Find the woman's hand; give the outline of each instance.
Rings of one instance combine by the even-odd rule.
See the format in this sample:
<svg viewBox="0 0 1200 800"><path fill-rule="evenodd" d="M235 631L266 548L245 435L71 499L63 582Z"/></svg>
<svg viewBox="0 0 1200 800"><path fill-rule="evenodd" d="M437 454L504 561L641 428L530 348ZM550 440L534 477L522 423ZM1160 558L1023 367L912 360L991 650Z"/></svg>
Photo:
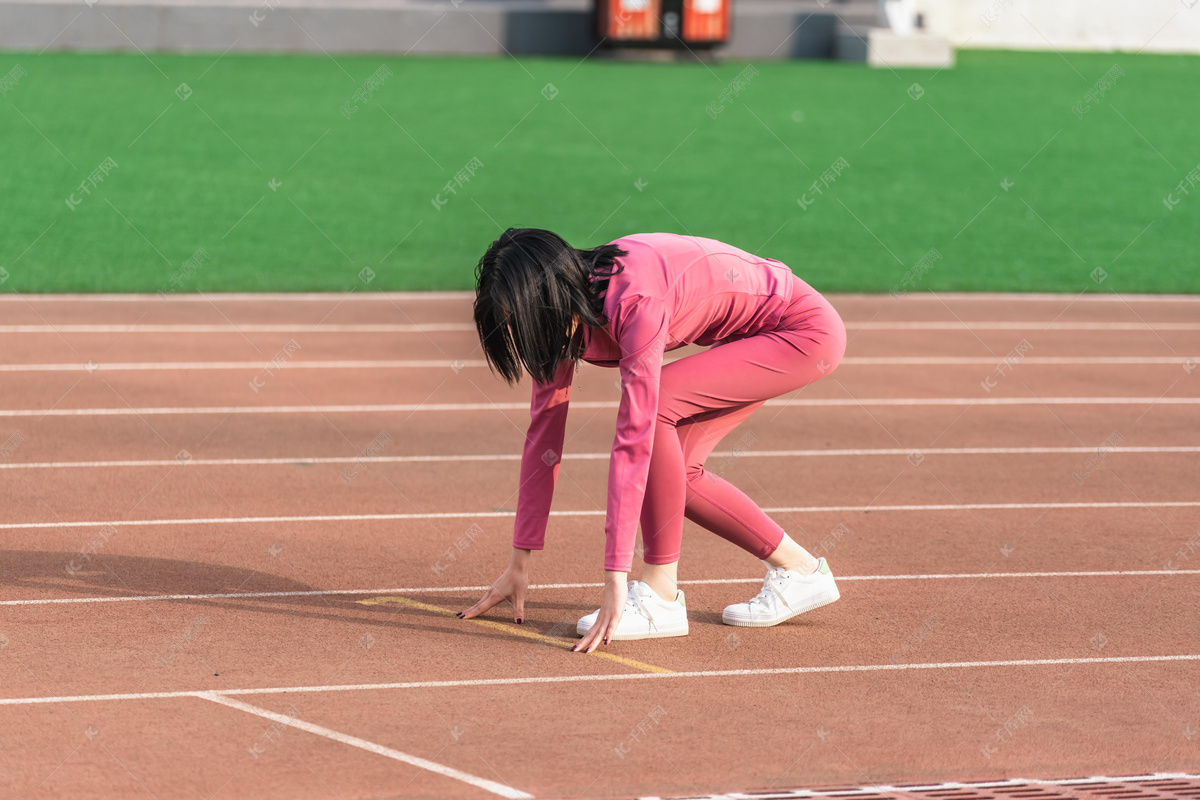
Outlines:
<svg viewBox="0 0 1200 800"><path fill-rule="evenodd" d="M458 612L457 616L463 619L471 619L485 613L506 599L512 604L514 611L514 621L519 624L523 623L524 615L524 602L529 582L530 551L514 547L509 567L492 585L479 602L464 611Z"/></svg>
<svg viewBox="0 0 1200 800"><path fill-rule="evenodd" d="M607 644L616 630L623 613L627 597L627 585L628 573L611 571L606 571L606 579L600 609L595 623L577 644L573 647L571 651L591 653L603 642Z"/></svg>

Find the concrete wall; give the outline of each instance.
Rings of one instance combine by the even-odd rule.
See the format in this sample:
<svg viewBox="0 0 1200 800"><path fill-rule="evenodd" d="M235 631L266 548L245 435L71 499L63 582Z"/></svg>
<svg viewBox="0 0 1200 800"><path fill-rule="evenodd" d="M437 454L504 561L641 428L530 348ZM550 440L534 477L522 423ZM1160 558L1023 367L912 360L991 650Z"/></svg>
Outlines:
<svg viewBox="0 0 1200 800"><path fill-rule="evenodd" d="M591 0L0 0L0 49L193 51L395 53L434 54L551 54L584 56L595 46L591 17ZM1200 53L1200 0L904 0L912 13L921 13L929 30L946 35L955 46L1072 50L1113 50ZM839 22L857 26L878 23L878 0L734 0L733 37L720 54L730 58L831 58Z"/></svg>
<svg viewBox="0 0 1200 800"><path fill-rule="evenodd" d="M1170 52L1200 53L1200 3L1195 0L910 0L914 10L925 15L927 26L933 31L947 35L956 46L978 48L990 47L1047 50L1068 50Z"/></svg>
<svg viewBox="0 0 1200 800"><path fill-rule="evenodd" d="M240 51L245 52L342 52L483 54L510 52L585 53L594 45L586 0L554 0L550 2L462 2L457 6L437 0L408 0L386 4L327 4L233 0L221 3L108 2L101 0L90 7L81 2L0 2L0 49L67 50L206 52Z"/></svg>
<svg viewBox="0 0 1200 800"><path fill-rule="evenodd" d="M733 0L734 16L732 21L730 42L720 52L724 57L749 58L830 58L834 57L835 35L838 17L819 8L812 8L812 4L786 3L779 0ZM837 9L838 16L848 16L856 20L874 20L874 8L871 4L851 9Z"/></svg>
<svg viewBox="0 0 1200 800"><path fill-rule="evenodd" d="M0 49L204 52L260 52L466 54L492 55L515 54L587 55L596 46L589 0L90 0L0 0ZM857 23L875 21L876 0L735 0L731 40L721 55L732 58L827 58L833 54L834 28L839 17Z"/></svg>

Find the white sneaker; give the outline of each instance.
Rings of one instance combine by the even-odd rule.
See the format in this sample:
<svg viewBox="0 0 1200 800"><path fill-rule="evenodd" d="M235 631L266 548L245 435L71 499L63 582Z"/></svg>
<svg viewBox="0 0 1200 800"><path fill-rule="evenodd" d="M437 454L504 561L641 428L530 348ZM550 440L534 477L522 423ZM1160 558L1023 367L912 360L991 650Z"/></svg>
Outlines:
<svg viewBox="0 0 1200 800"><path fill-rule="evenodd" d="M734 604L725 608L722 617L724 624L746 627L767 627L776 625L800 614L829 604L839 599L840 594L825 558L819 558L817 571L809 575L774 567L769 569L759 594L747 603Z"/></svg>
<svg viewBox="0 0 1200 800"><path fill-rule="evenodd" d="M631 640L685 636L689 633L684 592L679 590L674 601L663 600L643 581L629 581L625 609L614 633L609 640ZM595 623L599 614L598 610L581 618L577 623L576 634L582 638Z"/></svg>

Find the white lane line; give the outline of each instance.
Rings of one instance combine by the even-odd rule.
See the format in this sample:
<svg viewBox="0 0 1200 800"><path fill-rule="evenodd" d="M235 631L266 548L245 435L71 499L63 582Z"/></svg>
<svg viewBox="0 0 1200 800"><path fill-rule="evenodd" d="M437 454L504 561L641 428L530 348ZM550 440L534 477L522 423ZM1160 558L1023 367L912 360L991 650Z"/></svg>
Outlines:
<svg viewBox="0 0 1200 800"><path fill-rule="evenodd" d="M264 366L263 362L243 361L214 361L210 362L159 362L59 363L0 364L0 372L85 372L203 370L248 370L261 371ZM488 366L484 360L457 361L443 360L321 360L311 361L297 360L288 362L289 371L323 369L425 369L429 368L446 369L479 368ZM1182 363L1184 359L1173 359L1163 363Z"/></svg>
<svg viewBox="0 0 1200 800"><path fill-rule="evenodd" d="M653 673L647 672L607 674L585 674L516 678L449 680L365 684L270 687L216 690L191 690L136 693L10 698L0 698L0 706L49 704L75 702L101 702L198 697L209 694L225 697L298 693L323 693L390 690L551 684L602 681L662 680L684 678L752 677L766 675L896 672L933 670L1132 663L1167 663L1200 661L1200 654L1174 655L1005 660L979 661L821 666Z"/></svg>
<svg viewBox="0 0 1200 800"><path fill-rule="evenodd" d="M334 324L283 323L209 324L145 324L123 325L89 323L85 324L42 325L31 324L0 325L0 334L84 333L126 333L130 335L153 333L168 334L223 333L229 334L248 333L390 333L475 332L475 326L470 323L433 323L411 324L386 323Z"/></svg>
<svg viewBox="0 0 1200 800"><path fill-rule="evenodd" d="M1010 330L1064 331L1137 331L1160 330L1189 331L1200 330L1200 323L1186 322L1080 322L1058 321L1047 323L1040 321L972 321L936 322L874 321L860 322L846 322L846 328L866 330L914 330L947 331Z"/></svg>
<svg viewBox="0 0 1200 800"><path fill-rule="evenodd" d="M352 736L287 715L274 712L212 692L202 692L195 695L200 698L254 715L268 720L411 765L423 770L466 783L475 787L512 800L530 800L534 796L504 784L475 776L450 767Z"/></svg>
<svg viewBox="0 0 1200 800"><path fill-rule="evenodd" d="M1006 788L1049 786L1084 786L1093 784L1140 783L1159 781L1200 780L1200 774L1180 773L1153 773L1140 775L1112 777L1108 776L1093 776L1085 778L1055 779L1039 779L1015 778L998 781L972 782L947 782L934 784L893 786L888 784L879 784L823 791L803 789L773 790L767 793L757 791L751 794L732 792L724 794L673 798L675 800L713 800L718 797L722 800L807 800L811 798L851 798L864 795L875 798L884 793L905 793L932 794L956 790L965 790L978 796L982 790ZM643 796L637 800L665 800L657 796ZM1105 796L1111 796L1110 787L1106 787Z"/></svg>
<svg viewBox="0 0 1200 800"><path fill-rule="evenodd" d="M782 458L910 456L914 449L881 448L877 449L828 449L748 451L737 454L739 458ZM309 466L323 464L351 464L361 461L362 457L320 457L299 456L278 458L191 458L186 465L203 466L257 466L266 465ZM46 462L0 462L0 470L37 469L171 467L181 465L177 459L148 460L74 461ZM1045 454L1094 454L1096 447L995 447L991 448L932 448L919 450L921 456L942 455L1022 455ZM520 462L520 453L496 454L374 456L369 459L369 463L403 463ZM1127 447L1117 446L1106 452L1130 454L1178 454L1200 453L1200 446L1159 446ZM562 461L589 460L606 460L610 458L609 452L563 454ZM717 458L733 455L730 451L714 451L710 457Z"/></svg>
<svg viewBox="0 0 1200 800"><path fill-rule="evenodd" d="M64 598L47 598L0 601L0 606L30 606L160 601L205 600L231 600L302 597L407 595L448 594L487 591L488 585L469 586L321 590L116 596ZM1051 571L1008 573L962 573L837 576L838 582L877 581L915 581L1044 578L1060 578L1157 576L1200 575L1200 569L1156 570L1084 571ZM759 584L762 580L761 576L745 578L699 579L677 581L681 585ZM599 588L605 584L598 582L531 584L528 590L584 589Z"/></svg>
<svg viewBox="0 0 1200 800"><path fill-rule="evenodd" d="M168 303L227 301L346 302L409 300L473 300L476 294L470 290L453 291L373 291L349 293L321 292L208 293L204 295L179 293L170 296ZM997 292L993 293L945 292L935 295L925 292L910 292L905 296L904 303L921 301L941 303L947 299L977 302L1000 301L1050 301L1074 303L1116 302L1127 303L1150 302L1199 302L1200 295L1142 294L1090 294ZM43 302L164 302L156 293L142 294L127 293L18 295L6 293L0 295L0 301ZM896 301L888 294L858 294L830 293L825 296L830 299L881 300L892 304Z"/></svg>
<svg viewBox="0 0 1200 800"><path fill-rule="evenodd" d="M1028 356L1021 359L1021 364L1038 365L1170 365L1182 366L1187 364L1190 359L1183 357L1102 356ZM939 366L976 365L995 366L998 360L993 357L848 357L843 359L840 365L881 366Z"/></svg>
<svg viewBox="0 0 1200 800"><path fill-rule="evenodd" d="M333 302L337 303L371 301L391 303L396 300L474 300L474 291L376 291L345 293L323 293L319 292L295 293L238 293L234 292L197 294L175 293L165 301L157 294L104 293L100 294L42 294L32 295L0 294L0 300L31 302L164 302L168 305L183 302L193 302L209 304L215 301L236 301ZM1154 297L1166 298L1170 295L1132 295L1128 298L1132 300ZM1046 295L1046 297L1067 300L1074 299L1069 295ZM1085 300L1092 296L1084 295L1078 300ZM1108 295L1095 295L1097 299Z"/></svg>
<svg viewBox="0 0 1200 800"><path fill-rule="evenodd" d="M323 522L501 518L515 516L510 510L484 512L451 512L315 515L246 516L238 517L85 521L26 522L0 524L0 530L49 529L54 528L129 527L238 524L285 522ZM898 512L1050 509L1183 508L1200 507L1200 501L1147 501L1141 502L996 503L905 505L773 507L762 508L766 513L842 513L894 511ZM548 514L553 517L605 516L606 510L552 510Z"/></svg>
<svg viewBox="0 0 1200 800"><path fill-rule="evenodd" d="M493 402L489 403L444 403L266 406L142 407L19 409L0 409L0 417L88 416L207 415L260 414L306 414L427 412L528 411L528 402ZM959 406L1121 405L1200 405L1199 397L976 397L970 398L835 398L778 399L765 401L768 407L856 407L863 406L886 407ZM585 409L617 409L620 403L614 401L573 401L570 407Z"/></svg>
<svg viewBox="0 0 1200 800"><path fill-rule="evenodd" d="M331 323L327 324L287 323L254 323L238 324L156 323L125 325L98 323L72 323L60 325L19 324L0 325L0 334L118 333L130 335L153 333L168 334L223 333L229 334L252 333L390 333L407 334L437 332L476 332L473 323ZM991 330L1048 331L1200 331L1200 323L1186 322L1070 322L1058 321L1048 324L1043 321L888 322L884 321L845 321L848 330L889 331L980 331Z"/></svg>
<svg viewBox="0 0 1200 800"><path fill-rule="evenodd" d="M82 372L240 370L262 371L262 361L204 361L198 362L120 362L0 364L0 372ZM481 360L444 360L296 360L288 363L289 371L299 370L453 369L487 369L487 361ZM1183 357L1092 356L1086 357L1026 357L1020 362L1024 365L1084 365L1107 366L1152 365L1185 366L1189 360ZM839 366L996 366L996 358L964 357L846 357ZM679 359L664 359L667 364Z"/></svg>

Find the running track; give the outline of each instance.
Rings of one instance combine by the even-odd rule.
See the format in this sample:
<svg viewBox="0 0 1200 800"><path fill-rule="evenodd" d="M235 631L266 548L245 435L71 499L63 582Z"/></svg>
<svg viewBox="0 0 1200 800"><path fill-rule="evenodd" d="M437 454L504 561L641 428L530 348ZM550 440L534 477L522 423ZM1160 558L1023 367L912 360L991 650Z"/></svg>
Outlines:
<svg viewBox="0 0 1200 800"><path fill-rule="evenodd" d="M471 623L454 618L503 567L529 388L507 389L482 367L464 294L0 298L0 531L0 786L19 798L576 797L664 796L809 787L1200 772L1200 493L1200 299L1167 297L926 295L833 297L852 335L846 362L828 379L760 410L708 463L744 488L840 575L843 601L773 630L730 629L719 624L719 610L756 592L759 564L689 524L681 568L693 623L687 639L612 645L597 657L567 653L575 618L594 608L601 555L604 482L618 395L612 370L581 369L547 551L538 555L525 626L498 612Z"/></svg>

